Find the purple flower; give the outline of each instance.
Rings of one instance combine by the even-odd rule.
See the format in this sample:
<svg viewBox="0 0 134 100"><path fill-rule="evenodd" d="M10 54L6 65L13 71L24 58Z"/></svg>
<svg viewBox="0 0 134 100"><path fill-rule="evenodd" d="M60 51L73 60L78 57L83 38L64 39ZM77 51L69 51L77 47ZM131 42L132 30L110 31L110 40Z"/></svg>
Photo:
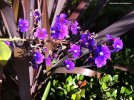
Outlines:
<svg viewBox="0 0 134 100"><path fill-rule="evenodd" d="M39 39L44 39L48 37L48 36L47 32L45 28L37 28L35 33L34 31L34 36Z"/></svg>
<svg viewBox="0 0 134 100"><path fill-rule="evenodd" d="M94 38L90 38L88 41L88 48L89 50L93 50L93 48L95 44L95 39Z"/></svg>
<svg viewBox="0 0 134 100"><path fill-rule="evenodd" d="M93 48L95 44L95 39L91 37L91 36L90 32L86 32L88 33L82 33L80 38L81 44L83 47L88 47L88 49L93 50Z"/></svg>
<svg viewBox="0 0 134 100"><path fill-rule="evenodd" d="M46 59L45 57L46 66L50 66L52 64L50 56L49 55Z"/></svg>
<svg viewBox="0 0 134 100"><path fill-rule="evenodd" d="M84 43L88 41L88 34L82 33L80 39L82 44L86 44Z"/></svg>
<svg viewBox="0 0 134 100"><path fill-rule="evenodd" d="M72 61L68 59L64 61L64 63L68 70L73 70L75 66L75 63Z"/></svg>
<svg viewBox="0 0 134 100"><path fill-rule="evenodd" d="M78 22L76 21L71 24L71 28L72 34L76 35L78 31L77 26L78 28Z"/></svg>
<svg viewBox="0 0 134 100"><path fill-rule="evenodd" d="M71 45L70 49L67 51L71 52L74 59L80 56L81 54L81 47L75 44Z"/></svg>
<svg viewBox="0 0 134 100"><path fill-rule="evenodd" d="M36 64L41 64L43 62L44 56L43 54L39 52L35 52L33 56L33 62Z"/></svg>
<svg viewBox="0 0 134 100"><path fill-rule="evenodd" d="M66 20L66 15L64 14L60 14L60 15L56 17L56 20L53 27L51 27L52 35L51 34L52 38L57 39L63 39L68 36L68 27L67 23L68 25L68 20Z"/></svg>
<svg viewBox="0 0 134 100"><path fill-rule="evenodd" d="M104 56L98 56L95 60L95 64L96 64L98 68L100 68L106 64L106 60Z"/></svg>
<svg viewBox="0 0 134 100"><path fill-rule="evenodd" d="M18 22L18 27L20 30L20 32L26 32L28 29L28 23L29 25L28 21L21 18L20 18Z"/></svg>
<svg viewBox="0 0 134 100"><path fill-rule="evenodd" d="M123 47L123 43L121 39L120 38L116 38L114 41L113 45L112 45L114 48L115 53L116 52L120 51Z"/></svg>
<svg viewBox="0 0 134 100"><path fill-rule="evenodd" d="M57 24L51 28L51 30L53 33L51 36L55 39L63 39L68 36L68 26L63 24L64 25L61 24Z"/></svg>
<svg viewBox="0 0 134 100"><path fill-rule="evenodd" d="M96 57L95 59L95 63L97 66L99 68L106 64L106 60L109 59L110 59L111 52L110 51L108 47L103 45L103 46L100 45L96 47L95 55Z"/></svg>
<svg viewBox="0 0 134 100"><path fill-rule="evenodd" d="M60 19L65 19L66 18L66 14L62 13L60 15Z"/></svg>
<svg viewBox="0 0 134 100"><path fill-rule="evenodd" d="M66 19L66 14L61 13L60 15L56 17L56 22L55 23L65 24L69 21L67 20Z"/></svg>
<svg viewBox="0 0 134 100"><path fill-rule="evenodd" d="M40 15L39 10L37 9L35 9L34 14L33 13L34 17L39 17Z"/></svg>
<svg viewBox="0 0 134 100"><path fill-rule="evenodd" d="M40 19L40 14L38 9L36 9L33 14L34 18L35 18L36 22L40 21L41 17Z"/></svg>

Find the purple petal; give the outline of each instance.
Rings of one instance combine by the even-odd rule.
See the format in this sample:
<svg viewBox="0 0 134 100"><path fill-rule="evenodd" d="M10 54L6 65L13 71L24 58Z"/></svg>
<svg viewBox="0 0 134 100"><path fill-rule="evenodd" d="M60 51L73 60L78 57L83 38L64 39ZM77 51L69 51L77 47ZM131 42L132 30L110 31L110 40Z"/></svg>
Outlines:
<svg viewBox="0 0 134 100"><path fill-rule="evenodd" d="M96 64L98 68L100 68L106 64L106 59L102 56L98 56L95 60L95 64Z"/></svg>

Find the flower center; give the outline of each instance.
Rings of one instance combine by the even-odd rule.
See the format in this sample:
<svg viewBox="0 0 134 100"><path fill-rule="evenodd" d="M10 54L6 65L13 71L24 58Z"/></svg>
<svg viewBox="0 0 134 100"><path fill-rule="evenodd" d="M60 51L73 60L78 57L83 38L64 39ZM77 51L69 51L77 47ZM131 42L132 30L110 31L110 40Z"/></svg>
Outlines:
<svg viewBox="0 0 134 100"><path fill-rule="evenodd" d="M79 51L75 50L73 51L76 53Z"/></svg>
<svg viewBox="0 0 134 100"><path fill-rule="evenodd" d="M115 47L120 48L122 47L118 45Z"/></svg>
<svg viewBox="0 0 134 100"><path fill-rule="evenodd" d="M50 31L53 33L55 33L55 31Z"/></svg>
<svg viewBox="0 0 134 100"><path fill-rule="evenodd" d="M100 52L100 55L103 55L103 52Z"/></svg>
<svg viewBox="0 0 134 100"><path fill-rule="evenodd" d="M69 68L69 65L66 65L67 68Z"/></svg>

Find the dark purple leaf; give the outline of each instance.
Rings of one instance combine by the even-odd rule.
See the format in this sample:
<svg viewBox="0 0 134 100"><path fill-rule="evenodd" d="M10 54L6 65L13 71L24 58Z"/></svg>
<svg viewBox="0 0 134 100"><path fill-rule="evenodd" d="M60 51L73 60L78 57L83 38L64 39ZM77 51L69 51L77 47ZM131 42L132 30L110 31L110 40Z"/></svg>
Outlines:
<svg viewBox="0 0 134 100"><path fill-rule="evenodd" d="M130 13L126 15L116 22L106 28L98 33L98 35L97 40L100 41L102 39L104 41L108 40L107 39L105 36L108 32L109 34L116 37L121 35L129 31L134 28L134 16L133 18L134 14L134 11L131 11Z"/></svg>
<svg viewBox="0 0 134 100"><path fill-rule="evenodd" d="M29 61L27 57L26 55L25 57L25 53L26 53L24 49L20 48L14 48L14 55L15 61L15 65L13 66L17 74L18 78L18 84L19 88L20 98L22 100L32 100L32 98L30 92L30 87L29 72Z"/></svg>
<svg viewBox="0 0 134 100"><path fill-rule="evenodd" d="M19 37L20 36L18 32L17 33L17 29L15 21L13 12L11 8L5 1L1 0L0 1L0 9L3 16L3 19L6 26L6 28L9 28L6 30L9 30L11 34L10 33L11 36L9 37L15 37L13 36ZM8 12L8 13L7 14L7 12Z"/></svg>

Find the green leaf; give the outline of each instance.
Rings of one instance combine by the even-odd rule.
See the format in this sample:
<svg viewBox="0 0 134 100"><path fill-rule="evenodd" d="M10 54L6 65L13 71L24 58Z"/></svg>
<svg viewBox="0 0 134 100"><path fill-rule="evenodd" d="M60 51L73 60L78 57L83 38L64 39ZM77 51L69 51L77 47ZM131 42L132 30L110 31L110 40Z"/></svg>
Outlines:
<svg viewBox="0 0 134 100"><path fill-rule="evenodd" d="M41 100L46 100L51 86L51 81L49 81L45 90L43 96Z"/></svg>
<svg viewBox="0 0 134 100"><path fill-rule="evenodd" d="M126 88L127 87L123 87L122 85L120 93L123 94L125 92Z"/></svg>
<svg viewBox="0 0 134 100"><path fill-rule="evenodd" d="M112 77L109 75L107 75L103 77L103 82L108 82L112 80Z"/></svg>
<svg viewBox="0 0 134 100"><path fill-rule="evenodd" d="M118 75L114 75L113 77L113 81L116 82L118 81Z"/></svg>
<svg viewBox="0 0 134 100"><path fill-rule="evenodd" d="M112 96L115 97L117 96L117 89L113 91Z"/></svg>
<svg viewBox="0 0 134 100"><path fill-rule="evenodd" d="M81 96L84 96L85 94L85 89L83 89L80 93Z"/></svg>
<svg viewBox="0 0 134 100"><path fill-rule="evenodd" d="M52 64L56 64L57 62L57 60L55 58L52 62Z"/></svg>
<svg viewBox="0 0 134 100"><path fill-rule="evenodd" d="M64 90L64 94L66 94L67 96L68 91L66 90Z"/></svg>
<svg viewBox="0 0 134 100"><path fill-rule="evenodd" d="M76 94L72 94L71 99L75 100L76 96Z"/></svg>
<svg viewBox="0 0 134 100"><path fill-rule="evenodd" d="M83 80L84 79L84 75L80 75L79 80Z"/></svg>
<svg viewBox="0 0 134 100"><path fill-rule="evenodd" d="M79 80L80 74L77 74L76 79Z"/></svg>
<svg viewBox="0 0 134 100"><path fill-rule="evenodd" d="M55 87L59 87L58 80L53 80L53 86Z"/></svg>
<svg viewBox="0 0 134 100"><path fill-rule="evenodd" d="M68 84L67 86L67 90L70 91L70 85Z"/></svg>
<svg viewBox="0 0 134 100"><path fill-rule="evenodd" d="M102 88L104 91L107 87L107 84L105 83L102 84Z"/></svg>
<svg viewBox="0 0 134 100"><path fill-rule="evenodd" d="M3 42L0 42L0 64L1 66L5 66L11 55L11 51L9 47Z"/></svg>
<svg viewBox="0 0 134 100"><path fill-rule="evenodd" d="M67 82L71 82L71 84L73 80L71 76L69 76L66 80Z"/></svg>
<svg viewBox="0 0 134 100"><path fill-rule="evenodd" d="M107 97L111 97L111 96L110 92L106 92Z"/></svg>
<svg viewBox="0 0 134 100"><path fill-rule="evenodd" d="M76 99L74 100L81 100L81 97L78 91L76 94Z"/></svg>
<svg viewBox="0 0 134 100"><path fill-rule="evenodd" d="M129 97L129 100L133 100L133 98L131 97Z"/></svg>
<svg viewBox="0 0 134 100"><path fill-rule="evenodd" d="M114 98L110 98L109 100L116 100Z"/></svg>
<svg viewBox="0 0 134 100"><path fill-rule="evenodd" d="M129 95L130 94L133 92L131 91L127 89L126 88L125 93Z"/></svg>
<svg viewBox="0 0 134 100"><path fill-rule="evenodd" d="M75 89L74 86L70 86L72 87L69 89L74 90Z"/></svg>

